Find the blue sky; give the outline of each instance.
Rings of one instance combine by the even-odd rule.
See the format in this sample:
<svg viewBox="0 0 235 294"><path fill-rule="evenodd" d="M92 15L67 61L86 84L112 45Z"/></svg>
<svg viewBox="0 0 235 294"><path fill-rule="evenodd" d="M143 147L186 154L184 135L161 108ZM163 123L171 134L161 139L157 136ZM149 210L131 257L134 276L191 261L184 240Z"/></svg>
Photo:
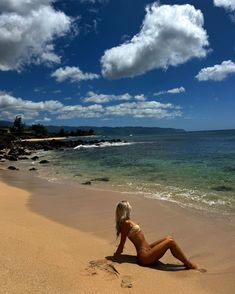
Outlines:
<svg viewBox="0 0 235 294"><path fill-rule="evenodd" d="M16 115L21 115L27 124L40 123L52 125L129 126L151 126L183 128L187 130L226 129L235 128L235 0L181 0L175 1L109 0L1 0L0 8L0 120L13 120Z"/></svg>

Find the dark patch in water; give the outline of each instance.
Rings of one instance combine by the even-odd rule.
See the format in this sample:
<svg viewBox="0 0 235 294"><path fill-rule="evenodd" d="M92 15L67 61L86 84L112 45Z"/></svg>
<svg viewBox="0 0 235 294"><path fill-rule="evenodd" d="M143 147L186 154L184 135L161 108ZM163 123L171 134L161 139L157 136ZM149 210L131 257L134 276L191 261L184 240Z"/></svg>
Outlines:
<svg viewBox="0 0 235 294"><path fill-rule="evenodd" d="M73 176L75 177L81 177L83 175L79 173L78 173Z"/></svg>
<svg viewBox="0 0 235 294"><path fill-rule="evenodd" d="M90 180L93 181L99 181L108 182L109 180L109 178L107 177L99 177L101 178L95 178Z"/></svg>
<svg viewBox="0 0 235 294"><path fill-rule="evenodd" d="M222 185L221 186L217 186L212 188L212 190L219 191L228 192L226 191L231 191L235 190L231 187L226 186Z"/></svg>
<svg viewBox="0 0 235 294"><path fill-rule="evenodd" d="M91 181L87 181L85 182L81 183L84 185L91 185Z"/></svg>
<svg viewBox="0 0 235 294"><path fill-rule="evenodd" d="M228 172L235 172L235 167L227 167L223 168L223 171Z"/></svg>

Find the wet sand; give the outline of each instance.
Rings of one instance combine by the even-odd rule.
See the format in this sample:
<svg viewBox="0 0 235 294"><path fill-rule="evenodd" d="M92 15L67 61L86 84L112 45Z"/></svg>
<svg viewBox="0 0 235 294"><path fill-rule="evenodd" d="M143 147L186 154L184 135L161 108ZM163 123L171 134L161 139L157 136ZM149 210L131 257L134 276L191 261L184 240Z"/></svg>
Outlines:
<svg viewBox="0 0 235 294"><path fill-rule="evenodd" d="M235 227L233 219L181 208L176 205L166 202L143 198L135 194L116 192L96 187L85 187L72 182L51 183L38 177L33 173L26 170L14 171L5 170L4 165L0 171L0 255L0 280L2 293L135 293L232 293L235 288ZM105 261L106 256L110 258L119 242L115 241L114 220L114 209L117 202L124 199L129 200L133 208L132 218L140 224L146 235L146 239L152 242L166 235L173 235L180 245L189 257L207 268L207 273L200 273L196 271L184 270L180 263L168 253L162 258L162 263L150 268L140 266L136 263L135 250L132 244L127 240L121 264ZM95 260L100 262L88 263Z"/></svg>

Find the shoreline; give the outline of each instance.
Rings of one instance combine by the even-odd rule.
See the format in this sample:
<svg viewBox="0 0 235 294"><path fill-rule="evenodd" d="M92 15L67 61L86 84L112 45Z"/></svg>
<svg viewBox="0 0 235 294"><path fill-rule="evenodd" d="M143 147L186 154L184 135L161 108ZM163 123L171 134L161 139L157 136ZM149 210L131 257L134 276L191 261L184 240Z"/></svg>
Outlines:
<svg viewBox="0 0 235 294"><path fill-rule="evenodd" d="M121 186L109 180L109 177L103 176L97 178L88 176L83 177L80 182L77 179L75 174L74 178L70 175L58 175L54 168L50 163L50 158L47 164L39 164L41 160L43 161L48 159L48 151L38 150L31 155L35 156L39 156L40 159L35 161L25 160L21 160L14 163L10 161L0 162L0 171L6 171L10 175L16 171L10 171L6 168L13 163L17 167L21 184L20 182L16 183L16 187L20 186L25 189L30 189L32 186L23 185L25 176L21 172L27 172L26 179L33 177L45 184L48 183L54 186L67 183L68 186L77 187L82 190L88 190L101 193L103 192L123 195L123 197L132 197L133 195L143 200L150 200L167 207L171 207L171 209L178 209L197 216L198 217L205 217L213 220L214 218L227 224L233 224L235 227L235 215L223 211L211 210L197 206L186 205L181 202L155 197L151 197L151 193L134 189L128 186ZM35 171L30 171L31 167L36 167Z"/></svg>
<svg viewBox="0 0 235 294"><path fill-rule="evenodd" d="M171 198L167 199L160 196L156 196L160 191L151 192L137 189L135 185L131 186L125 184L121 185L114 180L110 179L106 174L100 175L96 177L86 174L79 178L76 174L72 176L71 174L58 174L53 165L47 165L43 166L43 170L41 174L39 169L38 173L38 177L56 184L57 183L68 182L72 185L77 185L82 188L82 187L86 187L92 190L99 190L114 193L123 193L125 198L125 195L136 195L145 199L150 199L157 202L172 206L172 208L177 207L184 209L191 213L195 214L208 216L214 218L220 219L226 222L235 224L235 216L234 211L232 212L225 211L212 209L207 206L197 205L189 203L184 203ZM42 154L39 149L40 159L48 159L47 151L42 151ZM24 163L28 167L33 167L32 163L26 161L22 161L18 163L20 164ZM169 186L162 186L161 190L167 191Z"/></svg>
<svg viewBox="0 0 235 294"><path fill-rule="evenodd" d="M125 169L120 162L121 169L115 173L115 169L109 168L104 159L103 166L96 165L85 156L90 151L81 151L81 160L76 162L76 156L72 149L80 148L103 147L101 142L116 144L134 144L142 142L126 142L118 139L92 141L91 146L89 142L83 141L82 145L77 145L80 141L72 144L73 141L68 141L64 147L61 140L59 146L55 140L47 141L46 143L34 142L30 142L34 145L23 146L23 153L36 153L39 157L33 161L25 161L26 159L31 160L28 156L17 156L17 152L21 154L22 150L10 150L10 156L6 154L0 157L13 161L21 160L16 163L27 165L33 170L37 169L43 178L50 178L51 181L69 181L87 185L103 186L116 191L122 191L140 194L146 198L152 198L174 203L186 209L194 209L206 214L221 215L228 217L235 218L234 188L232 184L228 184L234 177L232 164L227 163L227 165L221 167L221 171L230 171L229 175L225 173L224 177L229 180L225 184L220 175L209 183L205 181L204 185L197 181L195 183L195 187L191 176L185 178L182 176L182 181L178 181L180 173L186 169L192 170L193 167L185 165L182 169L176 170L174 166L178 167L179 162L173 162L173 172L165 170L159 174L159 168L155 165L156 171L150 170L150 177L142 175L141 165L131 171L129 177ZM110 155L110 150L106 149L107 159ZM67 160L62 164L64 155ZM37 163L48 163L44 166ZM103 158L99 151L93 153L97 153ZM207 180L207 172L205 172L205 177ZM37 160L42 157L44 160ZM77 169L77 164L81 167ZM45 138L39 140L45 141ZM148 172L148 163L146 167ZM72 163L74 160L74 167ZM95 157L99 161L99 158Z"/></svg>
<svg viewBox="0 0 235 294"><path fill-rule="evenodd" d="M189 256L205 266L209 272L205 274L197 274L192 271L169 272L140 267L133 262L135 251L131 243L127 242L125 253L133 261L115 265L122 274L131 273L131 277L135 280L133 289L125 290L131 293L152 293L159 285L159 277L162 291L170 293L176 287L181 287L180 293L230 293L235 286L235 271L234 224L225 222L224 218L216 218L183 208L178 207L177 205L153 199L143 198L133 194L104 190L68 182L56 183L51 183L29 172L0 170L0 180L10 185L30 192L27 201L25 209L31 213L64 228L66 230L73 230L75 234L84 234L83 239L96 244L98 239L103 245L83 254L84 262L82 272L91 259L100 259L112 254L115 249L114 216L114 209L117 202L124 199L129 200L133 207L133 219L139 221L149 241L153 241L165 235L173 235ZM99 285L101 276L105 273L99 271L96 278L99 292L86 291L81 293L103 293ZM167 254L163 259L163 263L178 264L174 258ZM120 280L112 280L117 293L124 291L120 286ZM149 281L148 292L143 285L143 281ZM111 282L103 281L105 289ZM87 281L95 278L89 276ZM14 197L18 195L16 191ZM96 258L91 258L92 254ZM75 238L79 244L80 241ZM223 285L226 280L226 286Z"/></svg>
<svg viewBox="0 0 235 294"><path fill-rule="evenodd" d="M194 209L203 213L210 213L214 215L221 215L233 218L235 217L235 208L233 187L230 192L228 185L214 184L209 188L198 186L192 187L186 183L177 182L174 184L171 179L172 174L169 177L170 181L165 180L163 181L156 176L153 180L146 178L140 174L131 173L131 171L129 176L124 168L119 170L114 168L106 167L106 161L96 169L96 165L87 158L87 160L81 151L81 161L77 160L78 167L67 160L63 164L63 158L69 157L71 162L71 160L76 160L80 155L76 155L72 152L67 154L59 151L53 151L49 155L51 162L48 166L47 170L44 168L45 175L56 181L64 180L84 184L98 186L117 191L139 194L146 198L153 198L153 199L175 203L180 206L187 209ZM165 173L165 177L167 180L168 175ZM98 151L101 157L103 155ZM89 153L87 152L87 157L89 157ZM46 154L44 158L48 158ZM102 181L102 178L107 180ZM110 150L108 154L110 155Z"/></svg>

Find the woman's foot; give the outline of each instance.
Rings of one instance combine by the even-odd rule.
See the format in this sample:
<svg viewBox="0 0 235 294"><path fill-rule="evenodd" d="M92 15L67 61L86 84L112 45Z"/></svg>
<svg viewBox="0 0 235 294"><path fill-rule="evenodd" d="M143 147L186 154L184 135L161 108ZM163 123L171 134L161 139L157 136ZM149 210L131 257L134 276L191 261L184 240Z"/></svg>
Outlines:
<svg viewBox="0 0 235 294"><path fill-rule="evenodd" d="M185 266L187 269L191 269L199 271L203 273L207 271L205 268L203 268L196 263L189 261L189 263L187 264L185 264Z"/></svg>
<svg viewBox="0 0 235 294"><path fill-rule="evenodd" d="M198 269L199 267L199 265L198 264L191 261L189 261L188 264L184 265L189 269Z"/></svg>
<svg viewBox="0 0 235 294"><path fill-rule="evenodd" d="M186 263L185 266L187 269L198 269L199 267L199 265L193 262L189 261L187 265Z"/></svg>

